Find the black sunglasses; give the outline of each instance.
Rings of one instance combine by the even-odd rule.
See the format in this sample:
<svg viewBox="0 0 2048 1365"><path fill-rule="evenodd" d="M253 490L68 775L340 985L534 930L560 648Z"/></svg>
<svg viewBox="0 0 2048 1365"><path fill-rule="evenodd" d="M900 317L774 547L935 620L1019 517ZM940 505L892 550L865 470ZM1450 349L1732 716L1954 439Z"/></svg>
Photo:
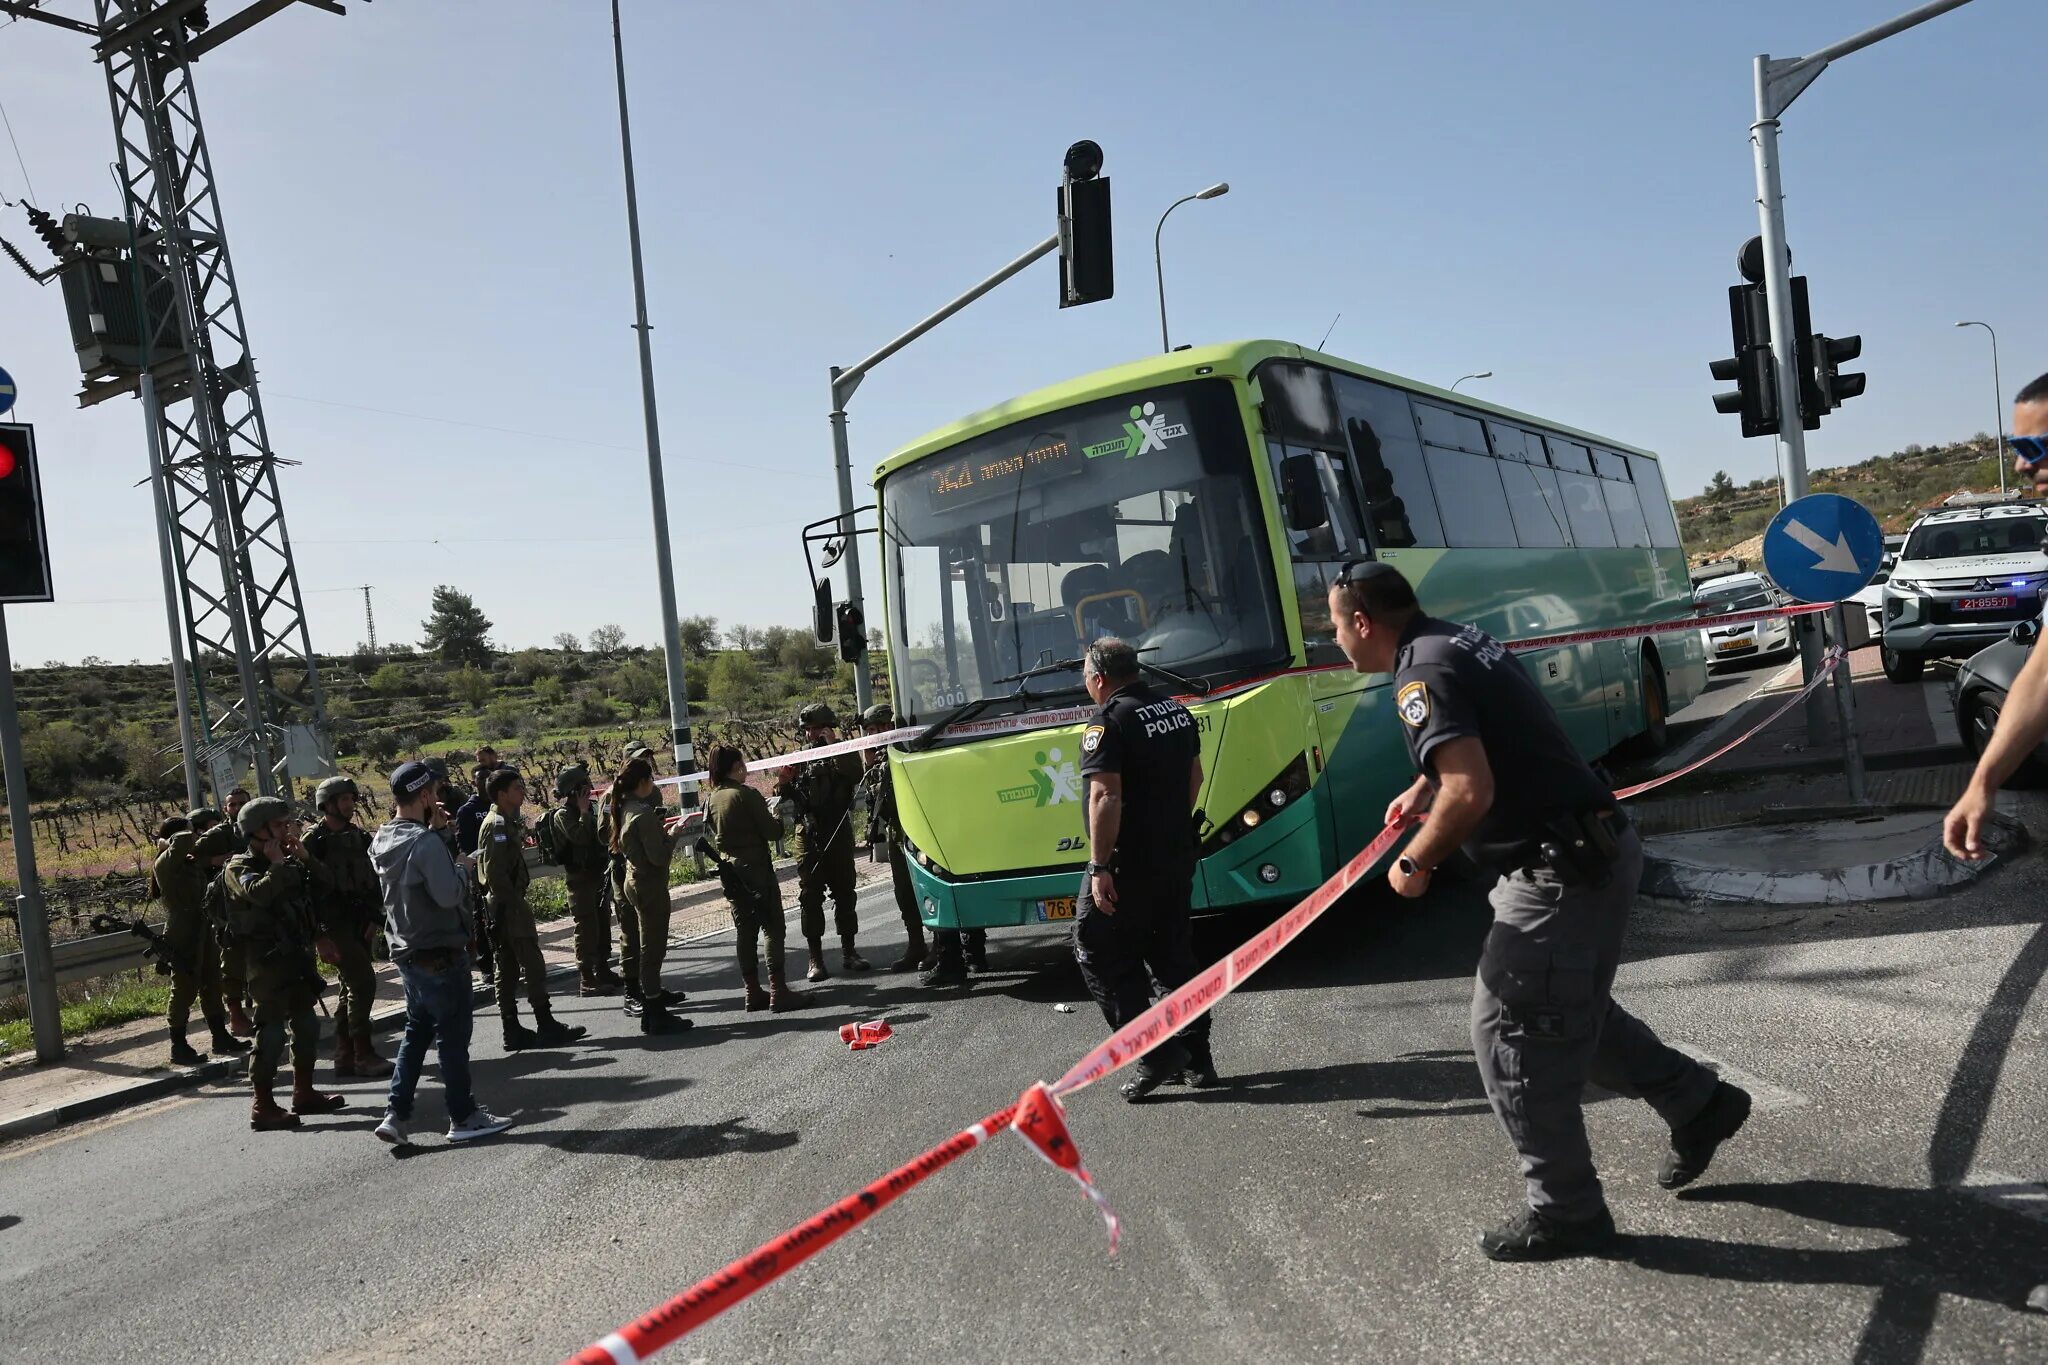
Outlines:
<svg viewBox="0 0 2048 1365"><path fill-rule="evenodd" d="M1332 581L1334 587L1349 587L1357 585L1372 577L1391 571L1390 567L1377 560L1361 559L1346 562Z"/></svg>

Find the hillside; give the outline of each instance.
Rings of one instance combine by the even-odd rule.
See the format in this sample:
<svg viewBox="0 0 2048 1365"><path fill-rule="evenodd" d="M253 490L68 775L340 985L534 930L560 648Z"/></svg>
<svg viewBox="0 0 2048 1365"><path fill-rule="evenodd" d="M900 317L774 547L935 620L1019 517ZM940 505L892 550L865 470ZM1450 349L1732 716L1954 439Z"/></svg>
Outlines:
<svg viewBox="0 0 2048 1365"><path fill-rule="evenodd" d="M1958 491L1996 491L1999 478L1990 436L1981 435L1973 440L1934 447L1908 446L1904 450L1851 465L1811 471L1809 483L1811 492L1835 492L1855 499L1876 515L1887 533L1906 531L1921 510ZM1759 547L1747 543L1758 539L1780 506L1775 477L1740 485L1730 484L1675 503L1682 540L1690 561L1697 563L1729 556L1757 560Z"/></svg>

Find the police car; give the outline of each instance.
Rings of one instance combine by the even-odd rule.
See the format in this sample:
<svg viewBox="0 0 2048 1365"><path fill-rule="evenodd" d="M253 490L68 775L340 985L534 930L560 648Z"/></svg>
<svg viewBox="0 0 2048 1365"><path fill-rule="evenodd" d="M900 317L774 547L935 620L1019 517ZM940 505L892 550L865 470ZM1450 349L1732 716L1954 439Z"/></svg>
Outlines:
<svg viewBox="0 0 2048 1365"><path fill-rule="evenodd" d="M1965 658L2009 634L2015 623L2041 615L2041 594L2048 581L2048 552L2042 543L2048 532L2048 510L2036 502L1943 510L1924 516L1914 525L1883 589L1882 650L1884 672L1895 682L1915 681L1930 657Z"/></svg>
<svg viewBox="0 0 2048 1365"><path fill-rule="evenodd" d="M1709 665L1755 659L1776 654L1789 654L1797 647L1788 617L1719 627L1708 625L1701 632ZM1743 572L1709 580L1696 588L1694 601L1700 616L1721 616L1778 606L1783 600L1769 580L1754 572Z"/></svg>

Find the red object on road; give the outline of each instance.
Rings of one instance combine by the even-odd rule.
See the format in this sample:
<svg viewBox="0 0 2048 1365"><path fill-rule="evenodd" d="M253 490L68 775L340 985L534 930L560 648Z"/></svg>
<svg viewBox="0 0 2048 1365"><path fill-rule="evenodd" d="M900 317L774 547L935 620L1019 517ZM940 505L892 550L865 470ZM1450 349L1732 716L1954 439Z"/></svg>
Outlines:
<svg viewBox="0 0 2048 1365"><path fill-rule="evenodd" d="M885 1020L878 1020L840 1025L839 1036L854 1051L872 1048L893 1036L893 1029Z"/></svg>

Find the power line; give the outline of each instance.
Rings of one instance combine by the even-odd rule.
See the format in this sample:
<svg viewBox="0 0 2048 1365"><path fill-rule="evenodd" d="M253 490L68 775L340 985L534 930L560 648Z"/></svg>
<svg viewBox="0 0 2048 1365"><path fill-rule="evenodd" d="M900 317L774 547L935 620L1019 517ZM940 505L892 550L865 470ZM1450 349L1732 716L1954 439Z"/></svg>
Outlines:
<svg viewBox="0 0 2048 1365"><path fill-rule="evenodd" d="M11 124L11 120L7 117L4 100L0 100L0 125L4 125L24 181L28 191L27 199L31 202L37 202L39 198L34 189Z"/></svg>

